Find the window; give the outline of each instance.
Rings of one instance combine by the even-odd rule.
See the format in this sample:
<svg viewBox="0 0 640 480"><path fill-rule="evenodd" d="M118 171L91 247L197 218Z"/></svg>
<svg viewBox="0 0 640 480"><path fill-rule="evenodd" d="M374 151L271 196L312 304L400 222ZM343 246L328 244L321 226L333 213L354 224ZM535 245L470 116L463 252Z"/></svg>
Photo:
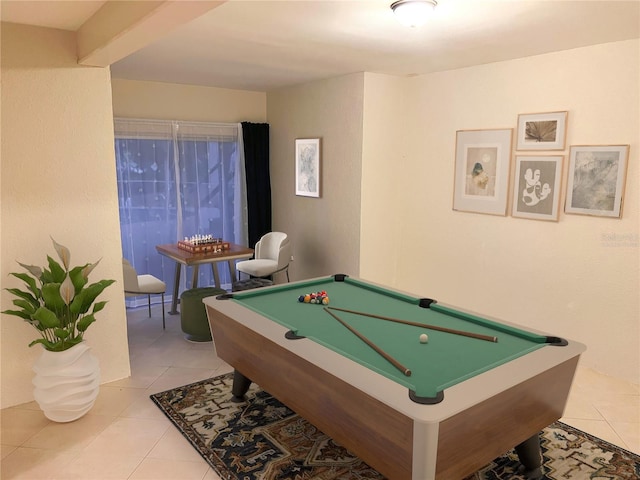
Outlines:
<svg viewBox="0 0 640 480"><path fill-rule="evenodd" d="M115 122L115 143L120 221L123 256L131 262L139 273L149 273L165 281L169 293L174 281L175 263L169 259L158 254L155 248L157 244L175 243L180 239L198 234L210 234L230 242L247 245L246 202L240 128L238 124L216 124L127 119L117 118ZM202 286L213 284L211 268L200 268L198 284ZM180 290L191 287L191 275L185 275L184 267ZM220 268L221 284L230 284L231 280L226 269Z"/></svg>

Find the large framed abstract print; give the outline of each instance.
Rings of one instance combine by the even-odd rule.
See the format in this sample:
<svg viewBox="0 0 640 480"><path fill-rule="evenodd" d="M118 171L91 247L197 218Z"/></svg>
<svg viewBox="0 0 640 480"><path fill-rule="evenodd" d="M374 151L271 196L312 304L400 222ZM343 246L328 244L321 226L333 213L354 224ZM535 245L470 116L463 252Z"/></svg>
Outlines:
<svg viewBox="0 0 640 480"><path fill-rule="evenodd" d="M629 150L629 145L610 145L608 146L571 146L565 208L565 213L621 218L622 210Z"/></svg>

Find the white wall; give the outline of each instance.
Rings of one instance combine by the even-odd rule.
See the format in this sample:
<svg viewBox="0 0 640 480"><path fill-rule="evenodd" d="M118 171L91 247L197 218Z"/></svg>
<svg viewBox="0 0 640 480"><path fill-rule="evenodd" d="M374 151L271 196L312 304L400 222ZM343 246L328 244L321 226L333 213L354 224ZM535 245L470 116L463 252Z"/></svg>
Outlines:
<svg viewBox="0 0 640 480"><path fill-rule="evenodd" d="M104 278L114 279L118 282L108 288L99 299L108 301L106 308L97 315L98 321L89 328L85 338L100 362L103 383L130 375L124 301L121 289L122 274L110 85L109 69L78 67L75 54L75 34L64 31L2 23L1 96L2 133L1 224L1 255L2 309L11 308L12 297L3 288L20 287L23 283L7 274L21 270L16 261L36 265L46 265L46 255L56 256L50 237L70 248L73 265L102 260L90 277L91 282ZM38 336L35 330L17 317L2 315L0 341L2 370L0 403L2 408L33 400L31 366L41 350L40 346L28 348L28 344Z"/></svg>
<svg viewBox="0 0 640 480"><path fill-rule="evenodd" d="M640 148L640 40L631 40L406 79L401 81L376 74L365 74L365 107L363 143L363 189L360 275L447 303L584 342L588 348L582 363L602 372L639 383L640 379L640 290L638 161ZM631 144L623 216L619 219L560 214L558 223L452 211L456 130L517 127L517 114L555 111L568 110L567 145ZM564 177L562 198L564 202L569 149L564 150ZM388 251L379 249L379 240L384 234L392 248ZM391 169L389 149L399 151ZM375 197L381 191L386 201Z"/></svg>

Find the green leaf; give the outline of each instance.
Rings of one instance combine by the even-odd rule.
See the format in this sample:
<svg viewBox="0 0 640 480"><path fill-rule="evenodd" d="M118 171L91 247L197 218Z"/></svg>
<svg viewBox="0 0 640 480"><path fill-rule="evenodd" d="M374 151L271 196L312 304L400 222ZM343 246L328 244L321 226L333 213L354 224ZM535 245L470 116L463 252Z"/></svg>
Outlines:
<svg viewBox="0 0 640 480"><path fill-rule="evenodd" d="M27 301L33 305L36 309L40 305L39 301L31 294L28 292L13 288L7 288L6 290L14 295Z"/></svg>
<svg viewBox="0 0 640 480"><path fill-rule="evenodd" d="M115 282L115 280L103 280L90 285L77 294L70 307L71 313L75 315L86 313L96 298L102 293L104 289Z"/></svg>
<svg viewBox="0 0 640 480"><path fill-rule="evenodd" d="M36 283L36 280L27 274L25 273L10 273L10 275L14 276L25 282L28 286L30 291L35 295L38 296L39 292L39 290Z"/></svg>
<svg viewBox="0 0 640 480"><path fill-rule="evenodd" d="M55 328L54 331L55 336L61 339L64 339L68 337L70 333L66 330L61 328Z"/></svg>
<svg viewBox="0 0 640 480"><path fill-rule="evenodd" d="M62 351L67 350L76 345L82 342L82 335L77 335L79 336L72 337L55 342L50 344L51 346L45 348L52 351Z"/></svg>
<svg viewBox="0 0 640 480"><path fill-rule="evenodd" d="M91 324L96 321L96 320L93 314L92 314L84 316L82 319L81 318L78 322L76 326L78 330L78 331L82 332L86 331L90 324Z"/></svg>
<svg viewBox="0 0 640 480"><path fill-rule="evenodd" d="M69 276L75 288L76 293L77 292L81 291L84 286L88 283L88 277L84 274L84 270L87 266L79 266L74 268L69 272Z"/></svg>
<svg viewBox="0 0 640 480"><path fill-rule="evenodd" d="M59 263L55 261L51 256L47 256L50 272L51 277L46 281L54 283L62 283L66 275L66 270L61 267ZM45 269L45 275L47 272Z"/></svg>
<svg viewBox="0 0 640 480"><path fill-rule="evenodd" d="M54 312L45 307L41 307L34 313L33 318L37 320L46 328L53 328L60 327L61 323L59 319Z"/></svg>
<svg viewBox="0 0 640 480"><path fill-rule="evenodd" d="M42 290L42 296L45 303L45 306L51 310L56 311L63 309L66 305L60 293L60 283L49 283L43 285Z"/></svg>
<svg viewBox="0 0 640 480"><path fill-rule="evenodd" d="M39 307L39 305L34 307L34 305L27 301L23 299L14 299L12 303L16 306L22 308L22 310L30 315L34 313Z"/></svg>
<svg viewBox="0 0 640 480"><path fill-rule="evenodd" d="M93 314L97 313L103 309L108 302L106 301L103 301L95 303L92 312Z"/></svg>
<svg viewBox="0 0 640 480"><path fill-rule="evenodd" d="M9 315L17 316L26 320L31 320L31 316L25 312L24 311L6 310L5 310L1 312L1 313Z"/></svg>
<svg viewBox="0 0 640 480"><path fill-rule="evenodd" d="M82 342L83 338L82 339L82 335L77 335L77 336L69 338L69 339L65 341L65 349L67 349Z"/></svg>
<svg viewBox="0 0 640 480"><path fill-rule="evenodd" d="M55 344L43 338L40 338L33 341L29 344L29 348L37 344L43 344L44 348L47 350L54 351Z"/></svg>

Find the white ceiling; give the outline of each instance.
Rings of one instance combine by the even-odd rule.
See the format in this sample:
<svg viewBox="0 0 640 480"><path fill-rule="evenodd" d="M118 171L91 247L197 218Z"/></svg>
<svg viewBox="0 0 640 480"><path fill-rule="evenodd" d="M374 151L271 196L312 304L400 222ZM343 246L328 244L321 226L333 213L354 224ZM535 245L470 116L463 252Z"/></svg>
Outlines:
<svg viewBox="0 0 640 480"><path fill-rule="evenodd" d="M262 91L350 73L364 71L406 76L465 67L597 44L640 37L640 0L625 1L497 0L440 0L432 18L421 28L405 28L397 22L389 7L393 0L230 0L112 65L113 77ZM75 30L101 6L102 1L60 1L2 0L1 20Z"/></svg>

